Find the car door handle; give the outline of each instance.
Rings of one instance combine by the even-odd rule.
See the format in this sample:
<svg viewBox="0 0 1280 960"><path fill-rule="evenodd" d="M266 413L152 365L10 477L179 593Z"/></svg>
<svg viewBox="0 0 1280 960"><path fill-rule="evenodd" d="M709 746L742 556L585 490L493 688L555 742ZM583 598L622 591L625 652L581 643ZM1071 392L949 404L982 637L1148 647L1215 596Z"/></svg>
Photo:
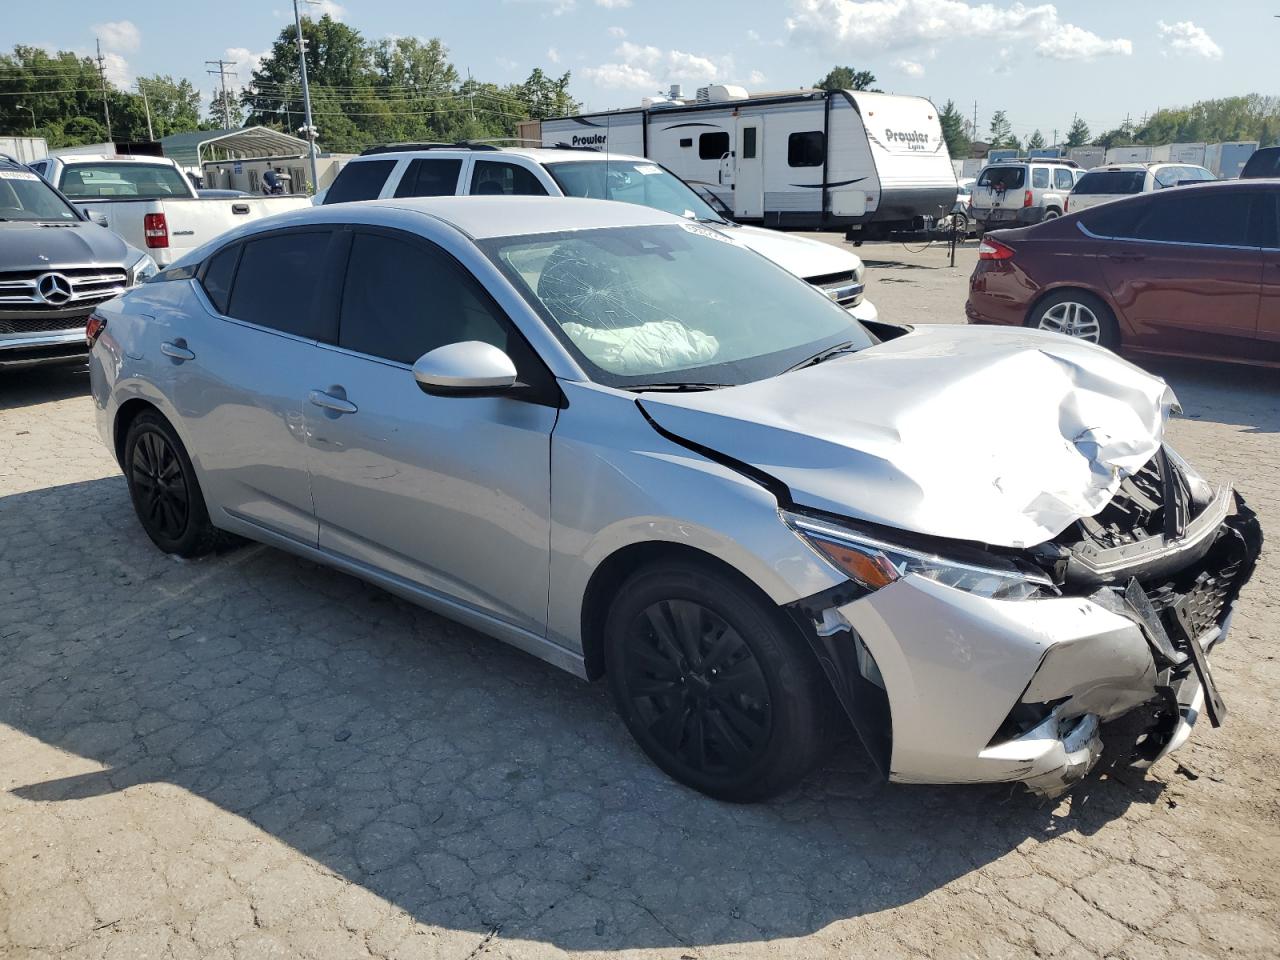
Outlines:
<svg viewBox="0 0 1280 960"><path fill-rule="evenodd" d="M237 203L232 205L231 210L234 215L247 215L250 211L249 205L245 203Z"/></svg>
<svg viewBox="0 0 1280 960"><path fill-rule="evenodd" d="M196 355L186 347L184 340L161 342L160 349L161 353L179 362L191 361L195 359Z"/></svg>
<svg viewBox="0 0 1280 960"><path fill-rule="evenodd" d="M320 390L312 390L309 394L309 402L314 405L339 414L352 414L358 412L357 406L349 401L339 398Z"/></svg>

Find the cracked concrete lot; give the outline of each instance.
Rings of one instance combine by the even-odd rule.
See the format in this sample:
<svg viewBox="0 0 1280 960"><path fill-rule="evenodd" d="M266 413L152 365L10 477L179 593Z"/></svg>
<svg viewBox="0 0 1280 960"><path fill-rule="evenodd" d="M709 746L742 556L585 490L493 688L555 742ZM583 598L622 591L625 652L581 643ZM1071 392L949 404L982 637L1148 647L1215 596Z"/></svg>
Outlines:
<svg viewBox="0 0 1280 960"><path fill-rule="evenodd" d="M605 692L361 583L261 546L243 546L197 562L178 562L157 552L134 519L122 477L95 434L83 372L48 369L0 378L0 954L7 958L544 957L620 955L660 958L783 957L1123 957L1141 960L1280 956L1280 660L1280 560L1269 545L1214 668L1231 713L1221 730L1200 724L1188 747L1146 775L1106 766L1064 799L1048 803L1008 788L875 786L852 744L796 791L764 806L728 807L673 784L647 762L611 711ZM1170 425L1171 442L1211 477L1234 477L1274 538L1280 535L1280 378L1273 372L1170 362L1154 367L1175 386L1187 414ZM886 319L960 320L973 243L952 272L939 246L917 255L891 244L864 246L873 295Z"/></svg>

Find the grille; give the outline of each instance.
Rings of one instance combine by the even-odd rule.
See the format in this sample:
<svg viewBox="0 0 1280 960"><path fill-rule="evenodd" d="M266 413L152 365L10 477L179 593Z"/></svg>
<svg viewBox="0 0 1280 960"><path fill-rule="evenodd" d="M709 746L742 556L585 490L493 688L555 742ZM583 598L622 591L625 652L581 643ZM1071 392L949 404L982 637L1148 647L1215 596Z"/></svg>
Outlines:
<svg viewBox="0 0 1280 960"><path fill-rule="evenodd" d="M847 307L856 305L861 302L864 291L864 285L852 270L838 273L817 276L806 278L810 284L820 289L830 298L841 305Z"/></svg>
<svg viewBox="0 0 1280 960"><path fill-rule="evenodd" d="M1182 607L1187 631L1194 637L1202 637L1225 619L1229 603L1239 591L1248 558L1241 541L1231 536L1223 536L1214 546L1196 570L1191 571L1174 580L1157 585L1147 585L1146 591L1153 606L1166 622L1176 618L1176 609Z"/></svg>
<svg viewBox="0 0 1280 960"><path fill-rule="evenodd" d="M79 316L74 317L16 318L6 318L0 311L0 335L7 334L22 334L80 329L84 329L86 322L85 317Z"/></svg>
<svg viewBox="0 0 1280 960"><path fill-rule="evenodd" d="M90 267L82 268L53 269L0 272L0 311L17 309L28 313L34 310L63 310L81 305L88 306L110 299L124 292L127 282L127 274L123 269L113 268ZM70 297L51 304L38 291L39 279L47 274L57 274L64 278L70 288ZM56 326L37 329L60 329Z"/></svg>
<svg viewBox="0 0 1280 960"><path fill-rule="evenodd" d="M1082 518L1066 530L1057 540L1062 543L1076 543L1088 541L1103 549L1125 546L1160 535L1165 530L1164 487L1162 472L1165 458L1157 455L1136 473L1125 479L1108 505L1097 516Z"/></svg>

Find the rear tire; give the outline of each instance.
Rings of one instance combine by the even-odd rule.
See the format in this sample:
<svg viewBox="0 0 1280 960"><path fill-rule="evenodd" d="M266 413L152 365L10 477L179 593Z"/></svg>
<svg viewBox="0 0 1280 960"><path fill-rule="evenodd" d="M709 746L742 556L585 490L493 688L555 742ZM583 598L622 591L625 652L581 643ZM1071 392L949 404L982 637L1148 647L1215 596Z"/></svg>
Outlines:
<svg viewBox="0 0 1280 960"><path fill-rule="evenodd" d="M1062 212L1055 208L1047 208L1042 220L1051 220L1056 219L1062 216Z"/></svg>
<svg viewBox="0 0 1280 960"><path fill-rule="evenodd" d="M163 552L189 558L209 553L219 543L220 535L211 523L192 463L171 424L157 412L149 411L138 415L130 424L123 449L123 466L135 511L146 533Z"/></svg>
<svg viewBox="0 0 1280 960"><path fill-rule="evenodd" d="M1073 289L1054 292L1040 301L1028 315L1025 325L1096 343L1115 351L1120 345L1119 331L1113 312L1099 297L1086 291Z"/></svg>
<svg viewBox="0 0 1280 960"><path fill-rule="evenodd" d="M651 760L675 780L717 799L747 803L771 797L799 783L824 755L829 738L832 693L815 657L803 637L779 609L745 585L694 563L663 563L641 569L623 584L612 604L605 625L605 661L611 697L626 726Z"/></svg>

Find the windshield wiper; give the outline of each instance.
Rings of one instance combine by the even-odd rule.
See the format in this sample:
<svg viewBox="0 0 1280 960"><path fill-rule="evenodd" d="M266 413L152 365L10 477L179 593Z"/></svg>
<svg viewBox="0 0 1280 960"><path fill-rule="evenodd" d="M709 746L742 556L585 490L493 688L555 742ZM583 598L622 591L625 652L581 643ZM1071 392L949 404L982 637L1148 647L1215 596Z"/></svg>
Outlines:
<svg viewBox="0 0 1280 960"><path fill-rule="evenodd" d="M840 354L852 351L855 346L853 341L847 341L822 351L790 367L786 372L797 370L819 364Z"/></svg>
<svg viewBox="0 0 1280 960"><path fill-rule="evenodd" d="M689 392L711 390L722 388L729 384L702 382L679 381L675 382L663 382L647 384L627 384L624 389L634 392L652 391L657 392L661 391L668 392Z"/></svg>

